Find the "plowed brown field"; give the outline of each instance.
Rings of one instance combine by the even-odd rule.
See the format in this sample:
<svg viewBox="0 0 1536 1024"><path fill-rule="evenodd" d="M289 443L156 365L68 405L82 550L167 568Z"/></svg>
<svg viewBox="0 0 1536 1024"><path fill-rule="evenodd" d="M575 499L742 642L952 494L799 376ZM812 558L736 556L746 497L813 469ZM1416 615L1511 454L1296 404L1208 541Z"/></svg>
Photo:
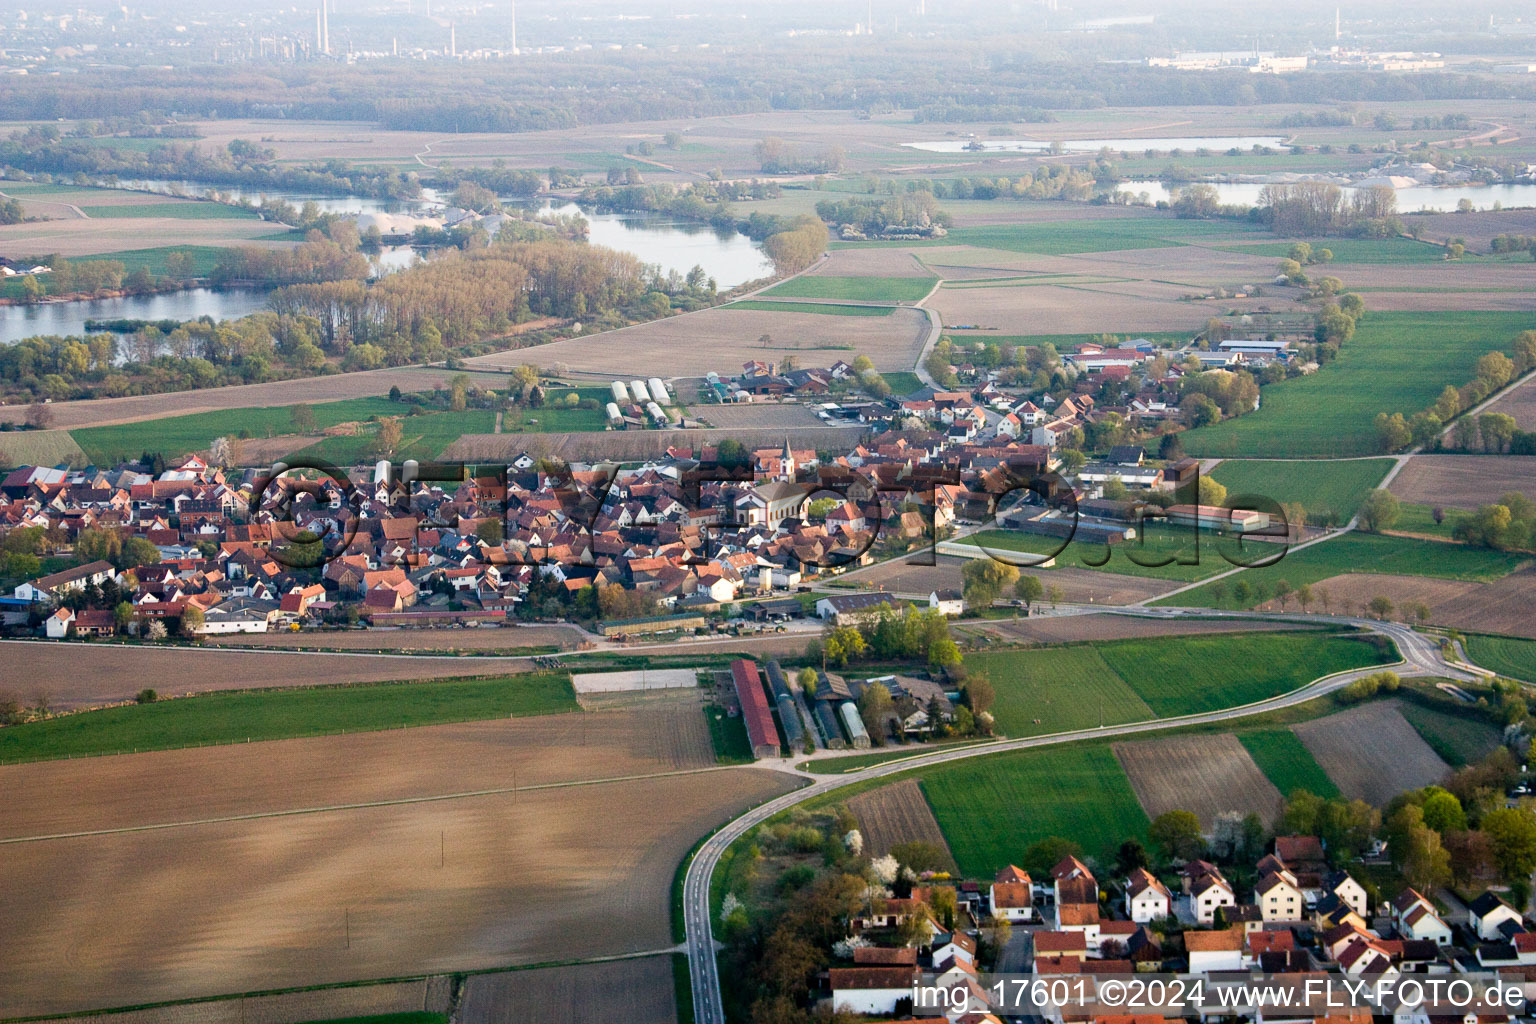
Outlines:
<svg viewBox="0 0 1536 1024"><path fill-rule="evenodd" d="M1174 809L1194 812L1208 828L1217 815L1226 812L1257 813L1263 821L1271 821L1281 808L1282 797L1234 735L1221 734L1179 737L1153 741L1114 744L1113 749L1149 819Z"/></svg>
<svg viewBox="0 0 1536 1024"><path fill-rule="evenodd" d="M945 852L950 868L954 871L953 859L944 836L923 793L919 780L910 779L861 793L847 801L847 806L859 822L863 835L865 851L872 856L884 856L893 846L912 841L930 842Z"/></svg>
<svg viewBox="0 0 1536 1024"><path fill-rule="evenodd" d="M1398 793L1441 782L1450 768L1438 757L1392 703L1378 702L1293 726L1293 730L1344 795L1382 806Z"/></svg>

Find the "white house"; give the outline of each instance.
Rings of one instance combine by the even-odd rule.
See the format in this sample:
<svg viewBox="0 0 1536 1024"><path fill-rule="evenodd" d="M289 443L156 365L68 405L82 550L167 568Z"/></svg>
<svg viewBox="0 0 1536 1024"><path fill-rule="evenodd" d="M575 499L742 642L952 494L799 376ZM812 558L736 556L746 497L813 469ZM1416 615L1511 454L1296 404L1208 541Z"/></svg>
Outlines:
<svg viewBox="0 0 1536 1024"><path fill-rule="evenodd" d="M1244 930L1239 927L1215 931L1187 931L1184 936L1188 960L1188 971L1195 974L1202 973L1229 972L1241 970L1243 958Z"/></svg>
<svg viewBox="0 0 1536 1024"><path fill-rule="evenodd" d="M1128 875L1125 886L1125 897L1126 911L1131 921L1140 925L1173 915L1172 896L1166 886L1144 868L1137 868Z"/></svg>
<svg viewBox="0 0 1536 1024"><path fill-rule="evenodd" d="M1511 931L1505 927L1507 922L1514 933L1525 931L1521 915L1491 892L1486 892L1468 905L1468 925L1481 940L1488 941L1508 940Z"/></svg>
<svg viewBox="0 0 1536 1024"><path fill-rule="evenodd" d="M1201 875L1190 883L1190 908L1192 916L1200 924L1209 925L1214 923L1215 914L1218 909L1235 906L1236 902L1233 887L1217 872L1213 871Z"/></svg>
<svg viewBox="0 0 1536 1024"><path fill-rule="evenodd" d="M956 617L964 613L965 607L963 593L955 590L935 590L929 594L928 605L931 610L936 610L945 616Z"/></svg>
<svg viewBox="0 0 1536 1024"><path fill-rule="evenodd" d="M60 608L46 619L44 624L46 636L51 639L64 639L68 634L69 626L74 622L74 614L69 608Z"/></svg>
<svg viewBox="0 0 1536 1024"><path fill-rule="evenodd" d="M833 968L828 972L834 1011L876 1016L889 1016L896 1012L898 1001L911 999L913 984L919 976L917 968L912 966L862 966L850 968Z"/></svg>
<svg viewBox="0 0 1536 1024"><path fill-rule="evenodd" d="M1264 921L1297 921L1303 918L1305 906L1303 894L1289 873L1271 872L1259 881L1255 888L1255 897Z"/></svg>
<svg viewBox="0 0 1536 1024"><path fill-rule="evenodd" d="M989 895L993 915L1013 923L1027 923L1034 920L1032 885L1028 875L1015 868L1009 868L999 873L998 880L992 884ZM1011 871L1015 872L1023 881L1006 881L1001 879Z"/></svg>
<svg viewBox="0 0 1536 1024"><path fill-rule="evenodd" d="M1430 901L1410 887L1393 900L1389 914L1399 937L1408 939L1433 941L1442 946L1450 944L1453 937L1451 929L1439 915Z"/></svg>
<svg viewBox="0 0 1536 1024"><path fill-rule="evenodd" d="M38 603L52 603L65 593L82 591L94 584L98 585L115 577L116 572L109 562L99 560L65 570L26 582L14 588L13 597Z"/></svg>
<svg viewBox="0 0 1536 1024"><path fill-rule="evenodd" d="M1324 885L1355 913L1363 919L1369 920L1369 898L1363 887L1346 872L1338 871L1329 874L1324 880Z"/></svg>

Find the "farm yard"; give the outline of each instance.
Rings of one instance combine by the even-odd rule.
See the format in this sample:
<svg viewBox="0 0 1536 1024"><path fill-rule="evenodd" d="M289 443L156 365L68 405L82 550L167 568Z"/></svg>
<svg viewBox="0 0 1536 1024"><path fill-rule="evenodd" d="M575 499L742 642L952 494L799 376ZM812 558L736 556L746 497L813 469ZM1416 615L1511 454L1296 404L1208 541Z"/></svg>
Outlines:
<svg viewBox="0 0 1536 1024"><path fill-rule="evenodd" d="M669 712L568 715L328 738L4 767L0 778L26 812L6 818L0 870L38 898L0 907L0 1013L11 1016L418 973L474 969L664 948L671 943L667 893L678 860L699 835L745 806L786 790L789 780L748 768L698 771L713 762L702 717L691 707ZM27 838L83 830L132 829L145 824L170 825L148 831L114 831L67 839ZM695 773L572 786L568 783L690 770ZM74 795L68 803L45 798L62 785Z"/></svg>
<svg viewBox="0 0 1536 1024"><path fill-rule="evenodd" d="M1210 828L1216 817L1226 812L1255 813L1266 823L1274 819L1281 809L1282 794L1260 770L1243 744L1229 733L1212 736L1198 735L1113 745L1113 749L1149 819L1172 810L1186 810L1197 814L1206 828Z"/></svg>
<svg viewBox="0 0 1536 1024"><path fill-rule="evenodd" d="M874 856L884 856L895 846L908 842L919 841L930 843L944 851L951 861L944 835L933 815L919 780L908 779L862 792L847 801L848 808L858 821L864 841L864 849Z"/></svg>
<svg viewBox="0 0 1536 1024"><path fill-rule="evenodd" d="M1411 413L1430 407L1446 384L1461 385L1473 377L1476 360L1490 350L1506 351L1515 335L1530 326L1530 315L1510 312L1404 313L1369 312L1354 337L1325 371L1265 387L1262 408L1244 416L1183 433L1184 446L1191 454L1208 457L1335 457L1373 454L1377 449L1372 419L1380 411Z"/></svg>
<svg viewBox="0 0 1536 1024"><path fill-rule="evenodd" d="M1293 730L1345 797L1362 799L1381 807L1398 793L1440 782L1450 770L1392 702L1378 702L1296 725Z"/></svg>

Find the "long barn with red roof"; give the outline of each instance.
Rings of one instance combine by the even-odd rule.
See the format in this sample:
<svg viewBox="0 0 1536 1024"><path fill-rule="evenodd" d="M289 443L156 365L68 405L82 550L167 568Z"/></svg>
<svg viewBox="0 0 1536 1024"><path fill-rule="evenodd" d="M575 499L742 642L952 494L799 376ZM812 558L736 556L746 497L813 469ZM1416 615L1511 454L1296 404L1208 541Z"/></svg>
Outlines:
<svg viewBox="0 0 1536 1024"><path fill-rule="evenodd" d="M778 757L780 750L777 731L759 672L755 663L749 660L739 659L731 664L731 671L748 736L755 757Z"/></svg>

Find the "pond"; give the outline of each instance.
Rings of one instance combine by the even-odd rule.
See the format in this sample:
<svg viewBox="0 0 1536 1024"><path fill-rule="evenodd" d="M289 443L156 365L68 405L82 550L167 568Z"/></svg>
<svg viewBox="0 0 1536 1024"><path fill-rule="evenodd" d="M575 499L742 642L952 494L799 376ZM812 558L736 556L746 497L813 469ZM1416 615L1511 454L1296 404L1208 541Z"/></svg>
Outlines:
<svg viewBox="0 0 1536 1024"><path fill-rule="evenodd" d="M1286 149L1284 136L1242 136L1230 137L1125 138L1060 140L1064 152L1095 152L1106 147L1116 152L1143 153L1148 150L1163 152L1178 149L1191 153L1200 148L1221 152L1231 149L1251 150L1255 146ZM933 153L962 153L978 148L982 152L1048 152L1053 144L1051 140L1025 139L996 139L974 137L931 141L904 143L905 147Z"/></svg>
<svg viewBox="0 0 1536 1024"><path fill-rule="evenodd" d="M646 263L659 265L664 273L674 271L685 275L695 266L701 266L722 290L771 275L773 265L758 244L748 237L734 231L718 231L708 225L647 213L609 213L584 210L574 203L557 204L545 203L540 206L541 211L567 216L580 215L589 222L589 242L620 251L631 253Z"/></svg>
<svg viewBox="0 0 1536 1024"><path fill-rule="evenodd" d="M0 307L0 343L12 343L24 338L41 335L81 335L86 333L86 320L134 319L155 321L164 319L187 320L207 315L219 320L242 317L265 308L266 291L251 289L222 289L201 288L163 294Z"/></svg>
<svg viewBox="0 0 1536 1024"><path fill-rule="evenodd" d="M1536 206L1536 185L1526 184L1503 185L1465 185L1437 186L1421 185L1396 188L1399 214L1423 211L1453 212L1462 198L1470 199L1477 210L1491 210L1497 202L1505 208ZM1209 182L1216 188L1222 204L1256 205L1263 185L1259 183ZM1119 183L1115 188L1136 195L1145 192L1152 202L1172 200L1173 189L1163 182L1156 180L1134 180ZM1342 186L1348 192L1349 186Z"/></svg>

